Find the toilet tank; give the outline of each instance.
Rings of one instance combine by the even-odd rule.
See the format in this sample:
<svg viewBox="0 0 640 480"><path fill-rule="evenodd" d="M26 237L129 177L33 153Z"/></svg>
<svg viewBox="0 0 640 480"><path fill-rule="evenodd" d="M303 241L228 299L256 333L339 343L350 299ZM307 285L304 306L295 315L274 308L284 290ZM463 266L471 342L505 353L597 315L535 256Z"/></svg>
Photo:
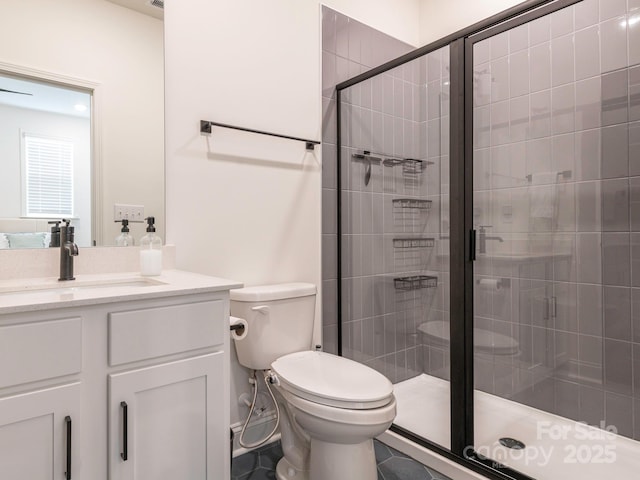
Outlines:
<svg viewBox="0 0 640 480"><path fill-rule="evenodd" d="M230 290L231 316L245 319L248 325L246 337L241 340L234 340L239 363L247 368L255 370L265 370L270 368L271 363L280 357L287 354L311 349L315 308L316 286L308 283L288 283L273 285L248 287Z"/></svg>

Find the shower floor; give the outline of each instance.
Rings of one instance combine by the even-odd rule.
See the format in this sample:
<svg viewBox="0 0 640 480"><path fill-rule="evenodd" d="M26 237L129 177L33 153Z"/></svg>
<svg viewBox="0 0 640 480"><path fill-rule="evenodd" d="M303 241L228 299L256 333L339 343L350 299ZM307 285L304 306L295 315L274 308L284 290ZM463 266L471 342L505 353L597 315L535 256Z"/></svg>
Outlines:
<svg viewBox="0 0 640 480"><path fill-rule="evenodd" d="M611 478L636 478L640 469L640 442L592 427L483 392L475 391L475 425L476 451L539 480L573 478L584 480ZM398 404L398 413L394 423L422 437L448 448L450 444L449 382L423 374L394 385L394 391ZM504 437L515 438L527 446L522 450L514 450L501 446L498 440Z"/></svg>

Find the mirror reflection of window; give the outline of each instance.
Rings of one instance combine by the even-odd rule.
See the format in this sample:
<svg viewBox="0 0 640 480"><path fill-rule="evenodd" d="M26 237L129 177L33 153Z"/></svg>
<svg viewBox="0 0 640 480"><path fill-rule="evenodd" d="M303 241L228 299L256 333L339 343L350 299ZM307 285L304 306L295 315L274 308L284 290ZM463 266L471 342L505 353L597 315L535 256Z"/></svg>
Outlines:
<svg viewBox="0 0 640 480"><path fill-rule="evenodd" d="M55 218L70 217L74 215L73 203L74 189L74 174L73 170L74 144L70 141L42 137L24 133L23 200L23 209L25 217L51 217Z"/></svg>

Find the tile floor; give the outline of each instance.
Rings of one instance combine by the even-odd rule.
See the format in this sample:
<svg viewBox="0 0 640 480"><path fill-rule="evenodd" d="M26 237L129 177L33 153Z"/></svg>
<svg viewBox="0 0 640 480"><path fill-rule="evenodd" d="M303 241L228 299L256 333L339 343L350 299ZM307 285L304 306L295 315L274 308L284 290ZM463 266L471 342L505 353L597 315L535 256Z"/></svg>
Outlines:
<svg viewBox="0 0 640 480"><path fill-rule="evenodd" d="M428 468L398 451L374 439L376 458L378 465L378 480L451 480L447 477ZM275 465L282 455L280 442L278 441L233 459L231 480L268 480L275 479Z"/></svg>

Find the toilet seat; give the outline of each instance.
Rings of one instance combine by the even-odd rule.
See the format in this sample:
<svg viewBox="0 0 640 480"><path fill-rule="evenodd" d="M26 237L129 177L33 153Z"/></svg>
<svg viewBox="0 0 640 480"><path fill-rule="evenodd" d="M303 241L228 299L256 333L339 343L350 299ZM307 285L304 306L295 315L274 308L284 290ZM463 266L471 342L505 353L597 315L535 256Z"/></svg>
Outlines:
<svg viewBox="0 0 640 480"><path fill-rule="evenodd" d="M389 404L393 399L393 385L386 377L369 367L349 359L318 351L303 351L286 355L275 360L271 365L272 370L277 375L281 388L299 397L318 404L333 407L356 410L375 409Z"/></svg>
<svg viewBox="0 0 640 480"><path fill-rule="evenodd" d="M392 394L389 403L381 407L370 409L356 409L338 408L331 406L323 405L313 401L308 400L285 390L280 390L283 398L289 406L293 407L299 412L301 411L320 419L331 422L333 424L342 424L353 430L351 433L359 435L358 428L382 424L390 425L395 417L397 409L397 401ZM345 432L339 436L343 437L350 434ZM296 421L300 420L297 413ZM332 435L336 433L333 429Z"/></svg>

